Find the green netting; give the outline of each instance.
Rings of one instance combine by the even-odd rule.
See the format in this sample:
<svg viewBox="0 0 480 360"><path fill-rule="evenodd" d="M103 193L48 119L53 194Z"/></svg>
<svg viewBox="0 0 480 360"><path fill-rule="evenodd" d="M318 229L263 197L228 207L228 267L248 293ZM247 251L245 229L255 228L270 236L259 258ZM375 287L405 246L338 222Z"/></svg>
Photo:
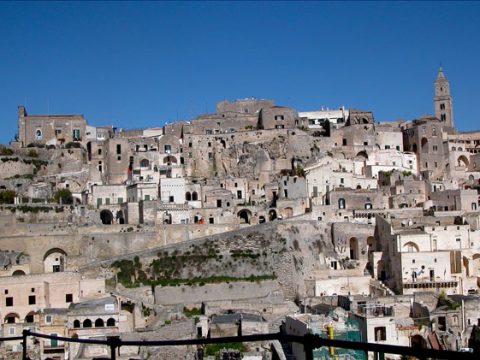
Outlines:
<svg viewBox="0 0 480 360"><path fill-rule="evenodd" d="M334 356L330 355L328 347L322 347L322 348L314 350L314 359L330 359L347 360L351 359L366 360L366 354L362 351L340 348L334 348ZM335 322L333 322L334 330L334 339L340 340L355 341L359 342L362 341L358 323L358 322L353 319L349 318L345 321L345 326L342 326L342 329L335 328ZM324 338L328 338L326 330L318 329L315 333Z"/></svg>

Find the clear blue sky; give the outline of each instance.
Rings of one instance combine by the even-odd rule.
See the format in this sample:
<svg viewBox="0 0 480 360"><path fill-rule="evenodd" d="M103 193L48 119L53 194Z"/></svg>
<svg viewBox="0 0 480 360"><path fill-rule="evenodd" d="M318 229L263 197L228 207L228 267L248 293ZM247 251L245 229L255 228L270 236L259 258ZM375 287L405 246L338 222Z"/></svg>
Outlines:
<svg viewBox="0 0 480 360"><path fill-rule="evenodd" d="M179 119L189 119L206 111L213 111L216 101L246 97L273 98L277 104L293 106L300 111L317 109L324 105L334 109L342 105L372 110L376 120L412 119L426 113L432 113L433 82L440 62L451 84L455 124L462 130L480 128L480 21L480 4L472 2L460 3L436 2L351 2L320 3L258 2L221 3L211 2L125 2L43 3L1 2L0 7L0 142L5 143L15 136L17 123L16 105L25 104L29 113L82 113L92 125L112 124L124 128L153 127Z"/></svg>

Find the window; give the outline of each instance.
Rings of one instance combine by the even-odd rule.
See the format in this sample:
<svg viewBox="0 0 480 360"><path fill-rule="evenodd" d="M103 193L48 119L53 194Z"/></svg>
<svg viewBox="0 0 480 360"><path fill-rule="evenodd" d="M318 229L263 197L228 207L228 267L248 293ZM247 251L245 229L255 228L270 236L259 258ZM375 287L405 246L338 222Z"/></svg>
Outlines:
<svg viewBox="0 0 480 360"><path fill-rule="evenodd" d="M221 199L217 199L217 207L222 207L222 200Z"/></svg>
<svg viewBox="0 0 480 360"><path fill-rule="evenodd" d="M440 110L445 110L445 105L446 104L442 103L440 105Z"/></svg>
<svg viewBox="0 0 480 360"><path fill-rule="evenodd" d="M368 142L364 142L363 144L364 146L368 146Z"/></svg>
<svg viewBox="0 0 480 360"><path fill-rule="evenodd" d="M166 144L165 146L164 144L164 151L165 153L170 154L171 152L171 146L170 144Z"/></svg>
<svg viewBox="0 0 480 360"><path fill-rule="evenodd" d="M28 297L28 301L29 305L35 305L36 303L36 299L35 295L32 295Z"/></svg>
<svg viewBox="0 0 480 360"><path fill-rule="evenodd" d="M49 324L52 323L52 315L46 315L45 318L45 323Z"/></svg>
<svg viewBox="0 0 480 360"><path fill-rule="evenodd" d="M375 341L385 341L386 339L386 327L375 327L374 329L375 337Z"/></svg>
<svg viewBox="0 0 480 360"><path fill-rule="evenodd" d="M121 154L121 144L117 144L116 147L116 153L117 155Z"/></svg>
<svg viewBox="0 0 480 360"><path fill-rule="evenodd" d="M172 203L174 202L174 196L169 196L169 202Z"/></svg>
<svg viewBox="0 0 480 360"><path fill-rule="evenodd" d="M122 204L123 202L123 197L119 197L117 200L118 205L119 204Z"/></svg>
<svg viewBox="0 0 480 360"><path fill-rule="evenodd" d="M57 136L61 134L62 133L62 129L60 128L56 128L55 131L55 135Z"/></svg>
<svg viewBox="0 0 480 360"><path fill-rule="evenodd" d="M101 206L102 204L102 198L97 198L97 207Z"/></svg>
<svg viewBox="0 0 480 360"><path fill-rule="evenodd" d="M150 199L150 195L145 195L144 198L145 201L149 201Z"/></svg>
<svg viewBox="0 0 480 360"><path fill-rule="evenodd" d="M69 293L70 294L66 294L65 299L66 297L66 302L69 303L73 302L73 294Z"/></svg>
<svg viewBox="0 0 480 360"><path fill-rule="evenodd" d="M15 335L15 328L14 327L10 327L9 330L9 335Z"/></svg>
<svg viewBox="0 0 480 360"><path fill-rule="evenodd" d="M341 198L338 201L338 205L339 209L345 209L346 204L345 199Z"/></svg>
<svg viewBox="0 0 480 360"><path fill-rule="evenodd" d="M36 129L35 134L35 140L41 140L42 138L42 130L40 129Z"/></svg>
<svg viewBox="0 0 480 360"><path fill-rule="evenodd" d="M7 316L6 319L6 323L15 323L15 316L11 315L9 316Z"/></svg>
<svg viewBox="0 0 480 360"><path fill-rule="evenodd" d="M396 147L397 152L398 151L400 151L400 147L398 144Z"/></svg>
<svg viewBox="0 0 480 360"><path fill-rule="evenodd" d="M437 145L433 145L433 151L437 151L438 149Z"/></svg>
<svg viewBox="0 0 480 360"><path fill-rule="evenodd" d="M365 209L372 209L372 204L370 203L365 203Z"/></svg>
<svg viewBox="0 0 480 360"><path fill-rule="evenodd" d="M214 218L212 217L210 218L209 219L209 224L214 224Z"/></svg>
<svg viewBox="0 0 480 360"><path fill-rule="evenodd" d="M213 159L213 154L214 153L210 152L208 154L208 159L211 160Z"/></svg>
<svg viewBox="0 0 480 360"><path fill-rule="evenodd" d="M344 178L340 178L340 183L343 184L344 184Z"/></svg>
<svg viewBox="0 0 480 360"><path fill-rule="evenodd" d="M345 146L347 145L347 139L343 138L345 139L342 139L342 145Z"/></svg>
<svg viewBox="0 0 480 360"><path fill-rule="evenodd" d="M106 205L110 205L110 198L106 197L108 198L105 198L105 203Z"/></svg>
<svg viewBox="0 0 480 360"><path fill-rule="evenodd" d="M284 115L275 115L275 120L278 121L284 120Z"/></svg>
<svg viewBox="0 0 480 360"><path fill-rule="evenodd" d="M242 192L243 191L239 190L237 192L237 199L242 199Z"/></svg>
<svg viewBox="0 0 480 360"><path fill-rule="evenodd" d="M441 121L446 121L446 115L445 114L441 114Z"/></svg>
<svg viewBox="0 0 480 360"><path fill-rule="evenodd" d="M25 318L25 322L28 323L33 323L34 321L34 316L31 314L27 315Z"/></svg>
<svg viewBox="0 0 480 360"><path fill-rule="evenodd" d="M5 298L6 302L6 306L9 307L13 306L13 297L7 297Z"/></svg>
<svg viewBox="0 0 480 360"><path fill-rule="evenodd" d="M119 156L121 155L117 156L117 160L120 161L121 161L121 156Z"/></svg>
<svg viewBox="0 0 480 360"><path fill-rule="evenodd" d="M211 147L212 145L212 143L210 142L208 142L208 147Z"/></svg>
<svg viewBox="0 0 480 360"><path fill-rule="evenodd" d="M72 138L77 141L81 140L81 138L80 129L73 129L72 134Z"/></svg>
<svg viewBox="0 0 480 360"><path fill-rule="evenodd" d="M390 145L385 145L385 149L390 149Z"/></svg>

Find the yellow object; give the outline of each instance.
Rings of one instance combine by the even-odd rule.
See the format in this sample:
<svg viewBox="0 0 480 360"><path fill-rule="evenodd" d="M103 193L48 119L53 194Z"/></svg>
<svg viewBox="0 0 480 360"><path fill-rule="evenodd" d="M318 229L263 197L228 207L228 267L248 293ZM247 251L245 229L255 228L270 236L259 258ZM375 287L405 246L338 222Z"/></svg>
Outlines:
<svg viewBox="0 0 480 360"><path fill-rule="evenodd" d="M334 339L334 332L333 323L332 325L331 323L327 325L327 331L328 339ZM329 353L332 357L334 354L334 347L329 347Z"/></svg>

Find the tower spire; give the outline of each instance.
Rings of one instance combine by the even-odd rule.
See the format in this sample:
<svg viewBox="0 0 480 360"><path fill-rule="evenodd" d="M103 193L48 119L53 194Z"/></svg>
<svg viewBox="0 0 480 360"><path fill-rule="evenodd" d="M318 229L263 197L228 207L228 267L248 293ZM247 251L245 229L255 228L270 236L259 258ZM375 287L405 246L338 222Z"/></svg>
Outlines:
<svg viewBox="0 0 480 360"><path fill-rule="evenodd" d="M452 99L450 93L450 85L443 72L443 68L440 64L436 80L434 82L434 102L435 116L447 126L449 127L453 127L453 122Z"/></svg>

